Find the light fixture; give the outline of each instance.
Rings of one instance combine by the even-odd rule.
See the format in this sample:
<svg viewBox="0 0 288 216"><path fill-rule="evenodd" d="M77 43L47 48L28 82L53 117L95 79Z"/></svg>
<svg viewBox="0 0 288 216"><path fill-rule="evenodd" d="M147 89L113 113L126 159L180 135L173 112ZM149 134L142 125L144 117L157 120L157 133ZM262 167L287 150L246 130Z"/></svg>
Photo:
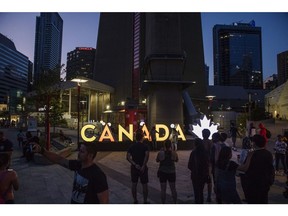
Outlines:
<svg viewBox="0 0 288 216"><path fill-rule="evenodd" d="M77 84L77 105L78 103L77 110L77 147L79 151L80 148L80 142L79 144L80 138L80 120L79 122L80 118L80 93L81 83L84 83L88 81L87 79L79 77L77 77L75 78L70 81L78 83Z"/></svg>

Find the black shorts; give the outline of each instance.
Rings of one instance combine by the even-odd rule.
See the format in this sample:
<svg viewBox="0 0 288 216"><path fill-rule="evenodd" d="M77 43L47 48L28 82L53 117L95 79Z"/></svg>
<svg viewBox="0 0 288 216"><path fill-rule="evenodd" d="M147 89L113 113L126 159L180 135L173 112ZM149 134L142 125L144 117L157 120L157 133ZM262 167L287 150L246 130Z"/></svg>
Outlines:
<svg viewBox="0 0 288 216"><path fill-rule="evenodd" d="M135 166L131 166L131 180L133 183L137 183L140 177L140 182L143 184L147 184L148 182L148 168L146 165L144 172L142 172L134 167Z"/></svg>
<svg viewBox="0 0 288 216"><path fill-rule="evenodd" d="M160 182L160 183L164 183L168 181L168 182L173 183L177 182L176 181L176 173L167 173L159 171L158 171L157 175L158 175Z"/></svg>
<svg viewBox="0 0 288 216"><path fill-rule="evenodd" d="M211 176L212 175L208 175L207 178L206 184L207 183L208 184L212 183Z"/></svg>

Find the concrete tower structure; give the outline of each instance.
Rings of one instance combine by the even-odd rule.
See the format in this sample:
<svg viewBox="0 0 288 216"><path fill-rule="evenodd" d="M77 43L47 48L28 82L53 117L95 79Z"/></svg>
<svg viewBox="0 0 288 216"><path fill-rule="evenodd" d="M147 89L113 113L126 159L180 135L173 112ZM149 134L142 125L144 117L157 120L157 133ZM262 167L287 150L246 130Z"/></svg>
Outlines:
<svg viewBox="0 0 288 216"><path fill-rule="evenodd" d="M206 106L202 104L205 99L207 91L204 58L201 19L200 13L101 13L99 26L94 73L94 79L111 86L115 88L115 94L113 98L114 107L123 99L131 105L137 105L141 103L142 99L147 97L147 110L148 114L147 118L149 126L158 123L162 123L167 124L174 123L182 125L191 123L191 119L196 113L193 103L197 109L203 112ZM195 80L196 84L191 85ZM189 121L184 123L184 119Z"/></svg>

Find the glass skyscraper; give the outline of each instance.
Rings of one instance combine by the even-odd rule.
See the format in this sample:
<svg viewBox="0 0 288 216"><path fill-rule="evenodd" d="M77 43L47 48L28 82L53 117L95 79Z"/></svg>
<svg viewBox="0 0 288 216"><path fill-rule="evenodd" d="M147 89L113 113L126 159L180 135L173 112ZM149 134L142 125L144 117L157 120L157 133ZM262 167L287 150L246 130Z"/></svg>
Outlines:
<svg viewBox="0 0 288 216"><path fill-rule="evenodd" d="M241 86L247 89L262 89L263 87L262 55L261 27L256 27L254 20L249 23L234 23L231 25L215 25L213 29L213 39L214 69L214 85L229 86Z"/></svg>
<svg viewBox="0 0 288 216"><path fill-rule="evenodd" d="M1 113L0 120L4 119L15 122L19 121L19 115L17 115L23 111L23 106L24 102L23 97L27 91L28 77L28 73L31 72L29 66L31 62L29 61L28 57L19 52L16 48L14 43L8 38L1 34L0 35L0 115Z"/></svg>
<svg viewBox="0 0 288 216"><path fill-rule="evenodd" d="M53 70L56 68L60 68L61 62L62 43L63 23L62 19L58 13L40 13L40 16L36 17L36 24L35 41L34 64L34 81L36 84L40 77L40 76L44 71ZM59 81L60 79L60 69L59 71Z"/></svg>

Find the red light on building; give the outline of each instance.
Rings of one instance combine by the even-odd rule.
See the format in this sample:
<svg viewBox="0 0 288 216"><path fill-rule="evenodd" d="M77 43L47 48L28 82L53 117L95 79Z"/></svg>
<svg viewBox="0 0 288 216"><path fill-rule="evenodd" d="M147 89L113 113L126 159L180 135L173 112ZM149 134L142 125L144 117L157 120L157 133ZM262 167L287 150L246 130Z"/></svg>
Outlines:
<svg viewBox="0 0 288 216"><path fill-rule="evenodd" d="M77 50L93 50L93 48L89 47L77 47Z"/></svg>

